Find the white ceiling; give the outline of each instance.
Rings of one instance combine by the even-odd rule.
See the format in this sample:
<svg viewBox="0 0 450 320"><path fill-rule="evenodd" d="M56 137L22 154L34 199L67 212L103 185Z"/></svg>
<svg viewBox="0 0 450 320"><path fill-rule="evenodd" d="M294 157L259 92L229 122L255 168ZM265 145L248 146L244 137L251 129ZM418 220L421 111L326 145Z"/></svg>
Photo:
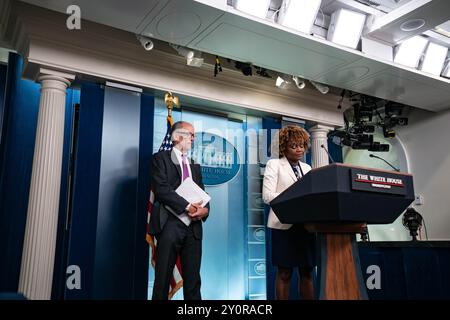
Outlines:
<svg viewBox="0 0 450 320"><path fill-rule="evenodd" d="M24 0L27 2L64 13L69 5L76 4L80 6L82 18L131 32L146 35L154 38L240 61L253 63L255 65L280 72L297 75L333 86L403 103L428 110L437 111L450 108L450 80L426 75L420 71L402 67L386 61L379 61L358 51L340 47L330 42L311 36L298 33L268 21L255 18L239 12L228 6L226 0L135 0L131 1L111 0ZM379 3L383 10L391 11L411 1L371 0ZM335 5L357 1L351 0L324 0L322 6L325 11ZM446 20L450 20L450 12Z"/></svg>
<svg viewBox="0 0 450 320"><path fill-rule="evenodd" d="M385 12L389 12L393 10L403 6L408 3L412 1L410 0L352 0L352 1L361 3L365 3L377 9ZM375 3L379 5L373 5L375 4L370 5L371 3Z"/></svg>
<svg viewBox="0 0 450 320"><path fill-rule="evenodd" d="M449 32L450 32L450 20L438 26L439 27Z"/></svg>
<svg viewBox="0 0 450 320"><path fill-rule="evenodd" d="M366 37L394 46L399 43L415 35L418 35L433 29L437 26L448 21L450 14L450 1L446 0L417 0L409 2L385 15L378 18L371 26L365 34ZM412 22L418 27L411 31L402 30L402 26L405 22L407 24ZM413 21L420 21L418 25Z"/></svg>
<svg viewBox="0 0 450 320"><path fill-rule="evenodd" d="M381 11L381 13L386 13L398 8L402 6L411 1L412 0L343 0L345 1L339 0L322 0L322 8L326 14L330 14L339 8L344 7L354 7L359 5L376 10Z"/></svg>

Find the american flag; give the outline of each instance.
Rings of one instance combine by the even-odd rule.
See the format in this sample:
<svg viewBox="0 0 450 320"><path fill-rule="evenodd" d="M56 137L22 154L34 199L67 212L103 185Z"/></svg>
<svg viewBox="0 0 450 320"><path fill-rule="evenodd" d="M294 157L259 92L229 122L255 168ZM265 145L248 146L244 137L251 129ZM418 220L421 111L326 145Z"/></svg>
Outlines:
<svg viewBox="0 0 450 320"><path fill-rule="evenodd" d="M149 229L150 219L152 213L155 196L153 186L150 186L150 195L148 207L147 224L147 228L146 239L150 246L152 250L151 261L152 266L155 267L156 261L157 240L149 233ZM169 293L169 299L171 299L176 292L182 287L183 283L181 268L180 256L177 256L177 258L170 284ZM173 124L173 120L170 114L167 117L167 129L166 134L162 143L158 151L171 151L173 147L173 144L171 140L171 133Z"/></svg>

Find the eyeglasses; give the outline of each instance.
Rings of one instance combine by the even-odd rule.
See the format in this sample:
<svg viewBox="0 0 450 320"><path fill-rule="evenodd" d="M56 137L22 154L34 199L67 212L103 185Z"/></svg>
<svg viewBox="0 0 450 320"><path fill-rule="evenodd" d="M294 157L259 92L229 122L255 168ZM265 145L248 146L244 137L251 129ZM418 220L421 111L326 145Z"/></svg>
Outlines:
<svg viewBox="0 0 450 320"><path fill-rule="evenodd" d="M305 149L305 146L303 145L291 144L293 145L289 145L290 148L294 150L298 148L303 149Z"/></svg>
<svg viewBox="0 0 450 320"><path fill-rule="evenodd" d="M195 134L188 131L183 131L179 130L178 133L184 135L182 136L188 137L195 138Z"/></svg>

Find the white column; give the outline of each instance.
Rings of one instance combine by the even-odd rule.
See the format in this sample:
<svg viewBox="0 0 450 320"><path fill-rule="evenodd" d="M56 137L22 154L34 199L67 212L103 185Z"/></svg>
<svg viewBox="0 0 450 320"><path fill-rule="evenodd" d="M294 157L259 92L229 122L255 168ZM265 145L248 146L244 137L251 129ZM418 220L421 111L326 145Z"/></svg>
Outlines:
<svg viewBox="0 0 450 320"><path fill-rule="evenodd" d="M29 195L27 218L23 248L19 286L19 292L23 293L28 299L46 300L51 298L52 283L54 264L60 190L62 160L64 133L64 124L66 97L66 90L74 76L42 69L37 81L41 83L41 92L31 180Z"/></svg>
<svg viewBox="0 0 450 320"><path fill-rule="evenodd" d="M328 151L327 136L328 132L334 129L333 127L325 126L320 124L315 126L310 129L311 137L312 168L316 168L324 166L329 164L329 158L327 152L320 146L323 145Z"/></svg>

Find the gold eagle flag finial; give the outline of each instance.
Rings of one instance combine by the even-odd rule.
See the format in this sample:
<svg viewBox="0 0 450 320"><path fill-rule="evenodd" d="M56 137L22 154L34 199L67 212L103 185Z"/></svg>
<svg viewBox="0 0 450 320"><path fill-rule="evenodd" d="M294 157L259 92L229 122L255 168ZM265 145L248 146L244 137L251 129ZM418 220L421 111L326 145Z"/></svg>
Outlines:
<svg viewBox="0 0 450 320"><path fill-rule="evenodd" d="M166 103L168 110L170 116L173 108L173 105L178 106L180 105L179 100L179 98L175 96L170 92L168 92L165 94L164 101Z"/></svg>

